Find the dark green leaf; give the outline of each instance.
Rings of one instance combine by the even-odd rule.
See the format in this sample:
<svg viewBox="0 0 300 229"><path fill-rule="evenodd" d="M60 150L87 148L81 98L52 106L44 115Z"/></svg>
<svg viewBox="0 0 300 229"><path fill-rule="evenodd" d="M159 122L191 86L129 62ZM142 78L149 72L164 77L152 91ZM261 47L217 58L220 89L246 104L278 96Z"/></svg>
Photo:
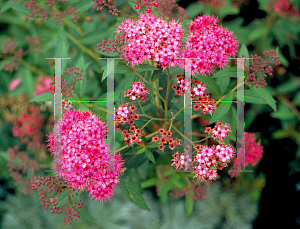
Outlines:
<svg viewBox="0 0 300 229"><path fill-rule="evenodd" d="M55 207L60 207L64 205L67 201L68 200L69 190L66 190L61 193L60 194L58 197L58 205Z"/></svg>
<svg viewBox="0 0 300 229"><path fill-rule="evenodd" d="M95 2L90 2L80 1L76 3L75 2L74 6L76 9L76 11L79 11L79 15L92 8L95 4Z"/></svg>
<svg viewBox="0 0 300 229"><path fill-rule="evenodd" d="M268 91L264 88L262 88L259 86L258 88L254 87L252 87L252 89L250 90L252 90L261 98L267 102L267 104L271 106L274 111L276 111L276 102Z"/></svg>
<svg viewBox="0 0 300 229"><path fill-rule="evenodd" d="M242 44L242 45L239 52L239 57L242 57L243 55L247 58L249 58L249 53L247 48L245 44ZM249 59L246 59L245 64L245 66L249 66Z"/></svg>
<svg viewBox="0 0 300 229"><path fill-rule="evenodd" d="M129 179L130 183L134 185L136 190L139 190L137 191L141 194L143 194L143 191L141 187L141 181L139 176L136 170L137 169L132 168L131 170L130 168L129 175Z"/></svg>
<svg viewBox="0 0 300 229"><path fill-rule="evenodd" d="M91 216L84 207L81 206L81 208L77 209L79 211L79 215L86 220L91 223L97 225L94 221Z"/></svg>
<svg viewBox="0 0 300 229"><path fill-rule="evenodd" d="M54 101L54 95L51 93L48 92L41 94L34 98L29 101L30 102L41 102L50 101Z"/></svg>
<svg viewBox="0 0 300 229"><path fill-rule="evenodd" d="M254 92L255 91L249 90L251 91L245 91L245 102L248 103L263 104L267 104L266 100L265 100L259 96L259 95Z"/></svg>
<svg viewBox="0 0 300 229"><path fill-rule="evenodd" d="M142 146L137 146L135 147L124 153L124 154L129 155L136 155L139 150L142 149Z"/></svg>
<svg viewBox="0 0 300 229"><path fill-rule="evenodd" d="M140 154L144 152L145 152L146 148L142 148L138 150L136 154Z"/></svg>
<svg viewBox="0 0 300 229"><path fill-rule="evenodd" d="M185 188L185 184L183 183L178 179L182 178L179 176L171 176L170 179L172 183L180 189L184 189ZM173 168L172 170L169 171L174 172Z"/></svg>
<svg viewBox="0 0 300 229"><path fill-rule="evenodd" d="M221 77L216 79L218 85L220 86L222 96L227 90L228 86L230 82L230 78L228 77Z"/></svg>
<svg viewBox="0 0 300 229"><path fill-rule="evenodd" d="M224 78L231 77L235 77L236 79L237 75L237 68L235 67L228 67L219 71L211 77L213 78L217 78L222 77L222 78L226 77Z"/></svg>
<svg viewBox="0 0 300 229"><path fill-rule="evenodd" d="M149 160L150 160L154 163L155 163L155 159L152 152L148 149L147 148L145 153Z"/></svg>
<svg viewBox="0 0 300 229"><path fill-rule="evenodd" d="M153 72L153 73L151 77L151 82L153 82L161 76L162 72L162 70L156 70L154 71Z"/></svg>
<svg viewBox="0 0 300 229"><path fill-rule="evenodd" d="M144 154L146 153L141 153L143 154L127 155L126 154L123 156L124 162L125 160L125 164L124 166L128 168L135 168L139 166L144 163L147 159L146 155Z"/></svg>
<svg viewBox="0 0 300 229"><path fill-rule="evenodd" d="M188 190L185 197L186 209L187 216L188 218L191 214L193 210L194 200L191 199L190 194L190 192L192 191Z"/></svg>
<svg viewBox="0 0 300 229"><path fill-rule="evenodd" d="M197 2L189 4L187 8L186 9L186 13L189 17L189 19L191 19L199 15L200 15L201 11L202 13L204 9L204 5Z"/></svg>
<svg viewBox="0 0 300 229"><path fill-rule="evenodd" d="M82 100L84 95L86 91L87 85L87 77L85 77L83 82L83 80L81 80L77 81L75 85L75 91L79 96L80 100ZM85 71L88 66L91 63L86 63L84 66L84 59L82 55L81 57L78 61L75 66L83 70L83 72L79 74L85 75Z"/></svg>
<svg viewBox="0 0 300 229"><path fill-rule="evenodd" d="M172 190L175 186L171 180L168 180L167 183L164 184L161 188L157 195L159 196L164 203L167 203L168 199L168 192Z"/></svg>
<svg viewBox="0 0 300 229"><path fill-rule="evenodd" d="M157 148L160 143L158 141L156 142L150 142L147 146L147 148Z"/></svg>
<svg viewBox="0 0 300 229"><path fill-rule="evenodd" d="M150 71L154 70L158 70L158 68L157 68L154 66L153 66L146 64L141 64L143 65L134 66L134 69L138 72Z"/></svg>
<svg viewBox="0 0 300 229"><path fill-rule="evenodd" d="M118 187L119 187L123 194L127 199L133 203L138 207L144 210L150 211L150 210L141 194L135 187L135 186L128 181L127 181L122 178L120 178L120 182L118 183Z"/></svg>
<svg viewBox="0 0 300 229"><path fill-rule="evenodd" d="M222 102L218 105L216 110L214 112L210 121L210 125L211 124L215 122L227 113L230 108L232 104L233 97L233 93L230 92L221 100L225 102Z"/></svg>
<svg viewBox="0 0 300 229"><path fill-rule="evenodd" d="M278 57L279 55L279 59L278 60L283 66L288 67L289 64L287 60L283 55L277 46L276 51Z"/></svg>
<svg viewBox="0 0 300 229"><path fill-rule="evenodd" d="M14 2L11 1L7 2L7 4L8 6L5 7L11 6L9 7L11 8L22 14L24 14L28 16L30 15L29 12L29 8L25 8L21 2L21 4L19 3Z"/></svg>

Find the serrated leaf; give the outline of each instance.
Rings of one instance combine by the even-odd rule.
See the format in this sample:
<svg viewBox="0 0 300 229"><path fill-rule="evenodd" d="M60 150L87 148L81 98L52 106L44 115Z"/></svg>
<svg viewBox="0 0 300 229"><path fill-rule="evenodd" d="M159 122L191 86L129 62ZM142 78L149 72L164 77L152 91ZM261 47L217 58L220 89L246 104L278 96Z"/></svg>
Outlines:
<svg viewBox="0 0 300 229"><path fill-rule="evenodd" d="M207 89L207 91L219 97L221 97L221 92L220 88L214 79L213 79L208 76L205 76L201 74L196 76L199 81L204 83Z"/></svg>
<svg viewBox="0 0 300 229"><path fill-rule="evenodd" d="M262 104L267 104L266 100L265 100L258 95L254 92L251 90L249 91L245 91L245 102L247 103Z"/></svg>
<svg viewBox="0 0 300 229"><path fill-rule="evenodd" d="M60 194L58 197L58 205L55 207L60 207L64 205L67 201L68 200L69 190L66 190L61 193Z"/></svg>
<svg viewBox="0 0 300 229"><path fill-rule="evenodd" d="M155 159L152 152L148 149L146 149L145 153L148 159L150 160L154 163L155 163Z"/></svg>
<svg viewBox="0 0 300 229"><path fill-rule="evenodd" d="M50 101L54 101L54 95L51 93L48 92L41 94L34 98L29 101L30 102L41 102Z"/></svg>
<svg viewBox="0 0 300 229"><path fill-rule="evenodd" d="M143 194L143 191L141 187L141 181L139 176L136 170L137 169L132 168L131 170L130 168L129 175L129 179L130 183L134 185L136 189L137 190L138 190L140 194Z"/></svg>
<svg viewBox="0 0 300 229"><path fill-rule="evenodd" d="M244 54L246 58L249 58L249 53L247 48L245 44L242 44L242 45L239 52L239 57L242 57ZM246 59L245 64L245 66L249 66L249 59Z"/></svg>
<svg viewBox="0 0 300 229"><path fill-rule="evenodd" d="M120 178L120 183L119 181L118 186L123 194L127 199L138 207L144 210L150 211L150 210L141 194L130 182L125 180L122 178Z"/></svg>
<svg viewBox="0 0 300 229"><path fill-rule="evenodd" d="M236 79L237 75L237 68L235 67L228 67L226 68L221 70L216 73L212 76L212 78L227 77L235 77Z"/></svg>
<svg viewBox="0 0 300 229"><path fill-rule="evenodd" d="M143 153L140 154L130 155L125 154L123 157L123 158L125 162L124 166L128 168L136 168L138 167L146 161L147 159L146 155Z"/></svg>
<svg viewBox="0 0 300 229"><path fill-rule="evenodd" d="M270 105L271 108L275 111L276 111L276 102L268 91L264 88L258 87L259 88L253 87L252 87L251 91L252 90L260 97L265 100L268 105Z"/></svg>
<svg viewBox="0 0 300 229"><path fill-rule="evenodd" d="M164 99L166 98L167 90L168 83L169 79L168 75L166 73L162 73L160 78L159 79L159 87L160 87L164 90L160 90L159 93ZM172 103L172 99L173 99L175 95L175 91L172 88L172 84L170 84L170 86L168 96L168 104L167 102L168 111L171 107ZM163 109L164 111L165 109L165 107L163 101L161 101Z"/></svg>
<svg viewBox="0 0 300 229"><path fill-rule="evenodd" d="M233 93L230 92L224 97L222 101L224 101L219 104L213 114L209 124L211 124L215 122L227 113L230 108L232 104L232 102L229 102L233 100Z"/></svg>
<svg viewBox="0 0 300 229"><path fill-rule="evenodd" d="M188 190L185 197L186 210L187 216L188 217L190 216L193 210L194 200L191 199L190 194L191 190Z"/></svg>
<svg viewBox="0 0 300 229"><path fill-rule="evenodd" d="M77 209L79 212L80 217L84 218L86 220L91 223L95 225L97 225L94 221L91 216L85 208L81 206L81 208Z"/></svg>

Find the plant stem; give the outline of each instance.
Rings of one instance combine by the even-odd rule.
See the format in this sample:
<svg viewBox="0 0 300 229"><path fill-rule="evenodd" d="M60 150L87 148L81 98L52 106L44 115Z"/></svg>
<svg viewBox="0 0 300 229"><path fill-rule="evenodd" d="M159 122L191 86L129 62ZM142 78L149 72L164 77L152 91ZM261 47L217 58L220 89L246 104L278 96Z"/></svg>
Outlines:
<svg viewBox="0 0 300 229"><path fill-rule="evenodd" d="M32 71L38 74L39 75L47 76L48 74L45 73L34 66L33 66L29 64L22 58L20 58L16 59L26 67L30 69Z"/></svg>
<svg viewBox="0 0 300 229"><path fill-rule="evenodd" d="M196 145L189 139L185 136L174 126L171 127L181 136L181 137L186 139L187 140L194 146Z"/></svg>
<svg viewBox="0 0 300 229"><path fill-rule="evenodd" d="M171 80L169 69L168 67L167 69L168 75L168 79L167 88L166 95L164 103L165 111L165 120L169 119L168 118L168 100L169 92L170 88ZM165 121L163 129L164 128L165 128L166 123Z"/></svg>

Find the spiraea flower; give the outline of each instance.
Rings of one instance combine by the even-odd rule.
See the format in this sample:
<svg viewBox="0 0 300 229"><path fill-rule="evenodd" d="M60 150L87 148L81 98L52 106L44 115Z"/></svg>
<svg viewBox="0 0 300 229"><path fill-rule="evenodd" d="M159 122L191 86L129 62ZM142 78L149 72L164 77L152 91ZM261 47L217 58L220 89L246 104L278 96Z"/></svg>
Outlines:
<svg viewBox="0 0 300 229"><path fill-rule="evenodd" d="M148 101L147 100L147 97L146 99L145 94L149 93L149 92L145 85L140 82L133 82L132 87L131 89L124 92L125 93L125 97L130 97L130 99L135 101L138 98L142 99L140 100L144 102Z"/></svg>
<svg viewBox="0 0 300 229"><path fill-rule="evenodd" d="M237 158L236 159L233 167L231 167L231 170L241 170L243 166L247 166L251 163L253 167L254 166L262 159L263 150L263 146L259 143L258 143L256 138L254 137L254 133L251 133L245 132L244 137L241 142L242 146L239 150L237 154ZM229 176L232 178L238 176L240 174L237 172L229 172Z"/></svg>
<svg viewBox="0 0 300 229"><path fill-rule="evenodd" d="M101 201L106 200L113 196L113 190L119 181L118 176L121 172L123 164L120 155L116 154L112 156L108 153L109 151L106 142L106 138L107 132L105 123L100 121L96 115L88 111L81 111L71 110L64 113L64 117L60 120L59 125L55 125L54 134L50 133L48 141L51 153L57 156L53 166L58 177L62 177L68 185L79 190L87 188L91 196L97 201ZM113 171L108 171L108 165L110 157L113 157L115 165ZM62 147L57 147L58 144ZM61 142L60 138L57 136L61 136Z"/></svg>
<svg viewBox="0 0 300 229"><path fill-rule="evenodd" d="M124 31L125 43L118 51L119 55L129 61L132 65L141 64L146 60L154 60L156 64L165 69L169 66L173 67L179 63L178 57L180 52L182 36L182 25L175 21L168 22L155 16L154 14L145 14L141 13L138 20L134 21L130 19L127 19L121 23L116 31L117 35Z"/></svg>
<svg viewBox="0 0 300 229"><path fill-rule="evenodd" d="M190 28L187 42L182 51L181 58L195 58L191 60L191 75L195 75L197 73L208 74L209 76L213 69L213 68L217 67L221 68L225 67L228 61L229 56L235 56L237 53L238 43L233 34L233 33L222 27L217 25L218 19L213 16L204 15L198 17L189 24L189 28ZM180 65L183 69L185 66L185 61L180 61Z"/></svg>
<svg viewBox="0 0 300 229"><path fill-rule="evenodd" d="M51 90L51 86L53 82L51 78L50 77L40 76L39 76L36 82L34 92L34 97L35 97L41 94L48 92L52 92Z"/></svg>

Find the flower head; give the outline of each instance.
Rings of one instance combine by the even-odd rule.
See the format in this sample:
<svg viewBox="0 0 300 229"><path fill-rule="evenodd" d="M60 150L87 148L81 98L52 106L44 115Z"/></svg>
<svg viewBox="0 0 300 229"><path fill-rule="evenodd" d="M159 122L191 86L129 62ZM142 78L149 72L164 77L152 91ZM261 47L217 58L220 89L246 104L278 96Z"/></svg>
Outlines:
<svg viewBox="0 0 300 229"><path fill-rule="evenodd" d="M123 163L121 160L120 155L115 154L113 155L115 166L113 171L108 170L109 163L112 159L110 154L108 154L108 148L106 142L106 138L107 132L105 123L100 121L98 117L89 111L83 111L69 110L64 113L64 117L60 120L59 125L56 125L54 129L54 133L49 135L49 145L51 153L58 156L61 152L61 157L55 160L54 167L58 177L62 177L68 184L77 189L83 189L87 187L95 201L102 201L110 198L113 194L113 190L118 180L118 175L120 174Z"/></svg>

